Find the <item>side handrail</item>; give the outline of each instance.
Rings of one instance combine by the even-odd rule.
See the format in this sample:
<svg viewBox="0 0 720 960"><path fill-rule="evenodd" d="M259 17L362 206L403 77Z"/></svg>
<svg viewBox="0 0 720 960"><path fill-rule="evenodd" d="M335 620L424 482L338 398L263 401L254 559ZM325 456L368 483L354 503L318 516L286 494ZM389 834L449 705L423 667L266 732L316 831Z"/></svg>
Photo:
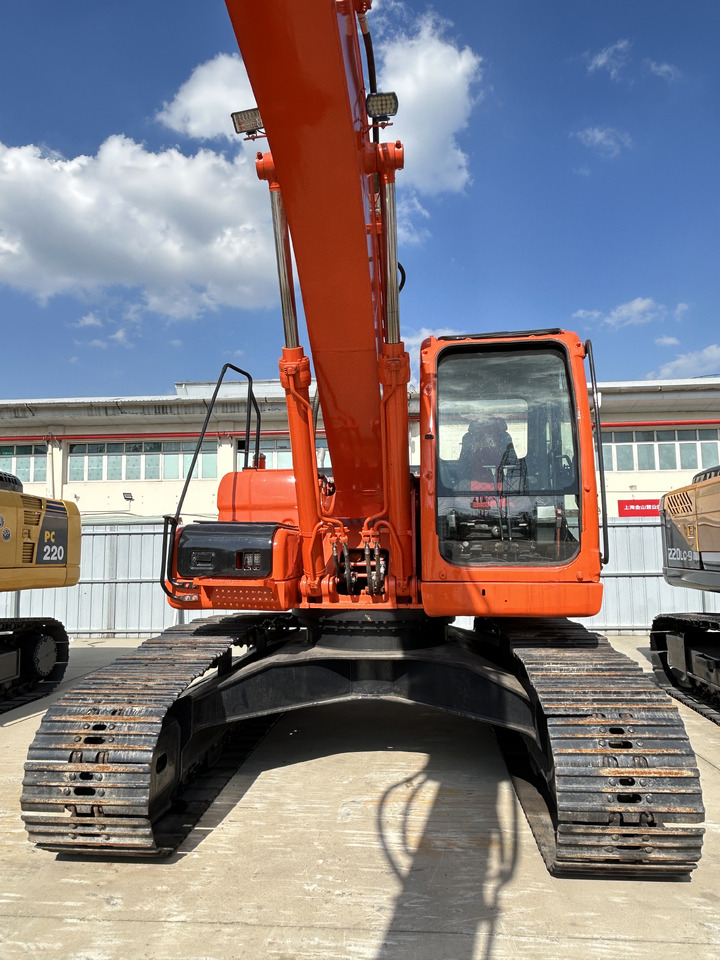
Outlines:
<svg viewBox="0 0 720 960"><path fill-rule="evenodd" d="M591 387L593 400L596 450L597 452L602 514L603 550L600 563L604 566L608 563L610 554L609 547L609 536L604 462L602 448L599 398L591 340L585 342L585 351L588 359L591 379Z"/></svg>
<svg viewBox="0 0 720 960"><path fill-rule="evenodd" d="M176 531L180 521L181 511L209 424L217 397L227 371L232 370L248 380L248 395L246 407L245 442L243 468L247 469L249 465L250 442L253 410L255 415L254 464L258 464L261 428L261 413L253 391L253 379L249 373L230 363L226 363L222 369L209 403L206 415L187 473L174 515L164 515L162 553L162 565L160 581L163 590L170 597L175 597L166 584L183 588L191 585L174 579L172 573L174 558Z"/></svg>

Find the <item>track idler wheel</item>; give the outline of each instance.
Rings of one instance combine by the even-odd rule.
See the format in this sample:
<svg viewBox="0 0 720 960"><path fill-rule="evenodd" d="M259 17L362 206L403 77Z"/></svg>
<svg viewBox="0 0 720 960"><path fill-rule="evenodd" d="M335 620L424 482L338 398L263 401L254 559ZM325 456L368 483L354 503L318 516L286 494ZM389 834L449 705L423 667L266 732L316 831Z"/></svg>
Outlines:
<svg viewBox="0 0 720 960"><path fill-rule="evenodd" d="M48 634L34 633L25 633L18 636L18 641L20 652L20 676L19 681L22 686L28 689L49 678L56 667L58 656L58 647L55 639Z"/></svg>
<svg viewBox="0 0 720 960"><path fill-rule="evenodd" d="M51 675L57 662L57 646L55 641L52 637L45 635L39 635L32 646L30 653L31 662L35 672L40 679L46 679Z"/></svg>

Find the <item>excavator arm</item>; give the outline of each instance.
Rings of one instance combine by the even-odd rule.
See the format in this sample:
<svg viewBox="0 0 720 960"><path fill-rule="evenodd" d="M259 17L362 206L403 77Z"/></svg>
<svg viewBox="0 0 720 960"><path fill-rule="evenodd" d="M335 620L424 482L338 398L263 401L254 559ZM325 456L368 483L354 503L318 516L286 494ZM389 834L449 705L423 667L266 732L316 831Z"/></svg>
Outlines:
<svg viewBox="0 0 720 960"><path fill-rule="evenodd" d="M377 365L386 339L384 304L387 281L382 269L383 224L379 215L379 173L394 178L395 167L402 164L402 149L394 144L380 146L371 139L356 18L370 3L284 0L259 4L228 0L228 8L271 149L258 163L260 174L281 194L294 247L311 352L336 486L335 514L339 516L364 517L380 509L383 497L383 456L381 434L381 392Z"/></svg>

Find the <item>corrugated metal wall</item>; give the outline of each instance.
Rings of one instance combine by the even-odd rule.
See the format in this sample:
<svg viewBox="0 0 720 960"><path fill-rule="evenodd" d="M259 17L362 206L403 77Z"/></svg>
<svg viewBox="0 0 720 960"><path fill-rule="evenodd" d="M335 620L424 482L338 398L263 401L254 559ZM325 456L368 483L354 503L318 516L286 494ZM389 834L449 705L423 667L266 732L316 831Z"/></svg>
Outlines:
<svg viewBox="0 0 720 960"><path fill-rule="evenodd" d="M178 621L178 612L169 607L158 580L161 563L162 526L158 523L90 525L83 527L81 580L77 586L63 589L0 594L0 616L52 616L64 623L71 636L90 636L147 637ZM659 520L611 520L610 533L611 561L604 574L604 604L600 615L584 622L591 628L613 631L647 630L656 613L680 611L720 611L720 595L670 587L662 578L661 537ZM181 611L188 620L200 615L198 611Z"/></svg>
<svg viewBox="0 0 720 960"><path fill-rule="evenodd" d="M0 594L0 608L5 616L52 616L64 623L69 633L75 636L147 636L175 623L177 614L168 604L158 581L161 566L162 524L154 522L83 526L81 576L78 585L66 589L25 591L11 595Z"/></svg>

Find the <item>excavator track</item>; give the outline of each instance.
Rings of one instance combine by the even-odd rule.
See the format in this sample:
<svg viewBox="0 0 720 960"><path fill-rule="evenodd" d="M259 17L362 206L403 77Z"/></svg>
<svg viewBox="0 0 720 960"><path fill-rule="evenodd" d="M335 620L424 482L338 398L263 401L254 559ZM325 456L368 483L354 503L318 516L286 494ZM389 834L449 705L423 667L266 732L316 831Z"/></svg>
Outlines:
<svg viewBox="0 0 720 960"><path fill-rule="evenodd" d="M0 715L48 695L59 685L63 678L68 664L69 650L69 640L63 625L56 619L39 617L33 618L0 619L0 653L13 653L20 650L20 676L6 683L0 691Z"/></svg>
<svg viewBox="0 0 720 960"><path fill-rule="evenodd" d="M661 615L654 619L650 636L651 654L655 679L658 684L667 694L720 727L720 678L716 678L716 683L712 686L678 686L667 663L667 652L663 642L668 631L683 634L690 630L697 636L711 632L720 633L720 615L714 614L691 614Z"/></svg>
<svg viewBox="0 0 720 960"><path fill-rule="evenodd" d="M675 705L632 660L613 650L608 641L567 620L478 621L474 632L453 629L414 647L395 642L410 635L381 629L368 640L355 621L328 624L328 637L312 640L294 617L243 616L212 619L170 629L83 682L50 708L29 751L22 798L23 816L31 840L47 849L86 855L167 856L181 839L193 804L192 779L220 749L233 715L246 735L246 754L273 722L265 717L296 706L375 696L432 704L433 679L452 668L439 690L438 707L479 719L489 707L479 690L497 699L494 723L517 732L534 769L536 789L516 773L515 785L549 870L558 875L648 878L681 876L693 870L701 853L702 832L703 807L695 758ZM410 621L406 629L417 638L419 621ZM209 792L198 778L200 794Z"/></svg>
<svg viewBox="0 0 720 960"><path fill-rule="evenodd" d="M705 818L696 759L676 707L633 660L614 650L607 640L569 621L511 621L501 626L544 718L546 741L544 756L535 756L535 766L544 780L545 805L522 776L513 779L547 867L555 875L626 877L639 879L686 874L694 869L701 854L703 827L685 825L701 822Z"/></svg>
<svg viewBox="0 0 720 960"><path fill-rule="evenodd" d="M239 734L220 725L212 737L205 736L196 750L191 770L174 770L168 758L182 731L168 720L186 689L206 672L230 663L234 647L241 646L260 618L219 617L170 628L75 687L48 709L28 752L20 807L30 840L50 851L88 855L147 857L168 855L182 840L243 758L252 751L278 717L262 717L240 724ZM221 757L225 745L223 768L203 777L211 762Z"/></svg>

